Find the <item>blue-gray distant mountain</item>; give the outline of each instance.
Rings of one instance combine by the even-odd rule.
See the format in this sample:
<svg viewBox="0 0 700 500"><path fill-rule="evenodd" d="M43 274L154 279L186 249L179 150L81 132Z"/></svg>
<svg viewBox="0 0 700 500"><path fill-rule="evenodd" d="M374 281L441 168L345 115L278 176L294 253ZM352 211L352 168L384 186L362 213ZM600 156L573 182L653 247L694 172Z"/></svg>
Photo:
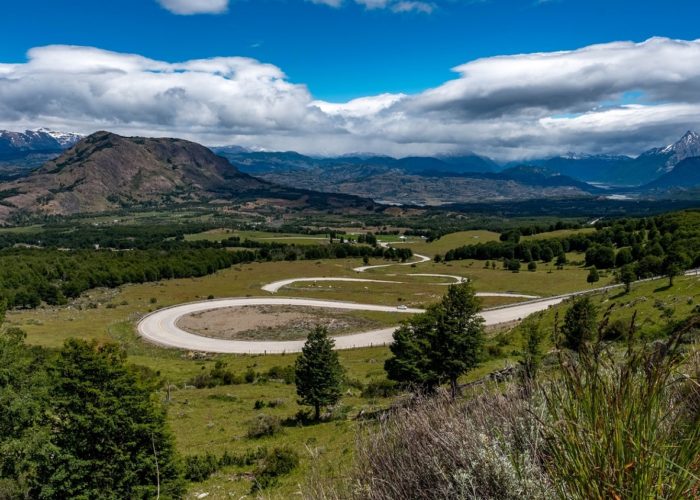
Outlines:
<svg viewBox="0 0 700 500"><path fill-rule="evenodd" d="M529 164L540 166L583 181L628 186L641 186L649 183L669 172L678 164L687 158L700 156L700 134L689 131L679 141L664 147L653 148L636 157L601 155L572 154L541 160L532 160Z"/></svg>
<svg viewBox="0 0 700 500"><path fill-rule="evenodd" d="M313 158L293 152L244 152L227 148L213 148L217 153L227 158L237 169L277 184L298 188L310 188L323 191L370 197L375 201L413 205L439 205L449 203L495 200L520 200L538 198L588 197L600 191L593 186L539 167L520 167L496 173L497 165L489 159L472 154L457 156L395 158L362 154L331 158Z"/></svg>
<svg viewBox="0 0 700 500"><path fill-rule="evenodd" d="M60 153L76 144L83 137L78 134L72 133L57 132L42 128L37 130L27 130L24 132L15 132L4 130L0 130L0 160L8 160L22 158L34 153L42 153L46 154L55 153Z"/></svg>
<svg viewBox="0 0 700 500"><path fill-rule="evenodd" d="M224 146L211 148L215 153L225 157L243 171L252 174L267 174L275 172L289 172L323 168L328 166L332 169L345 165L371 167L387 170L397 169L407 173L416 174L444 172L457 173L480 172L493 172L499 167L493 160L474 154L467 154L451 156L429 157L412 156L398 159L387 156L366 154L346 155L338 157L320 158L303 155L293 151L279 152L261 152L251 151L235 146Z"/></svg>
<svg viewBox="0 0 700 500"><path fill-rule="evenodd" d="M700 156L694 156L680 161L674 168L657 179L643 187L648 190L667 190L676 188L683 189L700 187Z"/></svg>
<svg viewBox="0 0 700 500"><path fill-rule="evenodd" d="M52 131L47 129L40 129L36 130L28 130L24 132L14 132L0 129L0 180L8 180L26 175L31 171L39 167L45 162L54 158L77 143L83 137L78 134Z"/></svg>
<svg viewBox="0 0 700 500"><path fill-rule="evenodd" d="M394 167L403 170L408 173L419 174L452 173L476 173L493 172L499 167L496 163L488 158L473 154L467 155L431 157L407 157L395 160Z"/></svg>
<svg viewBox="0 0 700 500"><path fill-rule="evenodd" d="M634 159L626 156L608 155L594 155L569 153L565 155L547 159L530 161L526 163L536 166L542 167L552 172L556 172L586 182L612 182L611 173L625 167L625 165L634 161Z"/></svg>

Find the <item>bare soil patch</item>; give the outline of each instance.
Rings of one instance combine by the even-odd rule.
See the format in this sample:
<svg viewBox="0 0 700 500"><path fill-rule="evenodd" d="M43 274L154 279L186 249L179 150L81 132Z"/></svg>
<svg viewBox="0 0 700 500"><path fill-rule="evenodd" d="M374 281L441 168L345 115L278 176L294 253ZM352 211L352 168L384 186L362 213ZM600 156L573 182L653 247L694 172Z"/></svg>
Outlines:
<svg viewBox="0 0 700 500"><path fill-rule="evenodd" d="M382 321L362 316L362 311L292 306L262 305L225 308L199 312L184 316L178 320L177 326L186 331L202 336L232 340L293 340L304 339L312 329L319 325L327 327L330 334L336 336L386 326Z"/></svg>

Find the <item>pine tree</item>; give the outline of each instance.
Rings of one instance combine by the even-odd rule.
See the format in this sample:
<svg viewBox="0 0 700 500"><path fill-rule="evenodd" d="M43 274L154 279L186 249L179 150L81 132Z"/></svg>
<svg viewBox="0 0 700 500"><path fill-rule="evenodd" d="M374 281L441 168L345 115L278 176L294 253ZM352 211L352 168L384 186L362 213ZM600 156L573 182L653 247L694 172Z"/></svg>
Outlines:
<svg viewBox="0 0 700 500"><path fill-rule="evenodd" d="M440 376L431 368L430 349L430 340L434 337L435 319L432 313L433 309L429 309L425 314L417 315L405 322L394 332L393 341L390 347L393 356L385 361L385 370L389 379L398 382L403 386L417 388L430 393L440 382Z"/></svg>
<svg viewBox="0 0 700 500"><path fill-rule="evenodd" d="M433 371L443 374L450 383L453 395L456 395L458 378L478 365L482 347L484 330L483 324L484 320L478 313L480 309L480 301L476 296L474 289L468 282L457 285L451 285L446 294L436 308L436 321L435 336L431 342Z"/></svg>
<svg viewBox="0 0 700 500"><path fill-rule="evenodd" d="M297 393L300 398L299 403L314 407L315 420L320 420L320 408L337 403L341 397L344 373L337 354L334 350L334 341L328 337L328 333L325 327L318 327L310 333L302 349L301 355L297 358L295 366L296 385Z"/></svg>
<svg viewBox="0 0 700 500"><path fill-rule="evenodd" d="M469 282L457 285L451 285L441 302L432 306L423 314L415 316L405 323L394 334L394 342L389 346L394 356L385 362L385 369L389 378L405 385L411 385L430 391L442 383L449 382L454 396L457 391L458 378L478 365L483 341L483 320L478 314L480 304Z"/></svg>
<svg viewBox="0 0 700 500"><path fill-rule="evenodd" d="M575 298L573 303L566 312L563 326L561 330L564 336L566 346L575 351L579 351L584 344L593 339L596 331L597 323L597 308L588 296L583 297Z"/></svg>
<svg viewBox="0 0 700 500"><path fill-rule="evenodd" d="M525 343L520 362L523 385L526 390L530 390L532 383L535 382L542 360L542 343L544 339L544 334L537 322L529 321L523 324L523 334Z"/></svg>
<svg viewBox="0 0 700 500"><path fill-rule="evenodd" d="M102 498L107 491L112 498L132 498L179 497L184 489L176 459L173 438L167 430L164 410L152 401L152 387L125 363L125 356L118 346L109 344L102 346L80 340L68 340L51 369L53 383L50 389L50 401L52 417L51 444L54 450L52 458L40 464L37 473L37 481L32 496L40 498Z"/></svg>

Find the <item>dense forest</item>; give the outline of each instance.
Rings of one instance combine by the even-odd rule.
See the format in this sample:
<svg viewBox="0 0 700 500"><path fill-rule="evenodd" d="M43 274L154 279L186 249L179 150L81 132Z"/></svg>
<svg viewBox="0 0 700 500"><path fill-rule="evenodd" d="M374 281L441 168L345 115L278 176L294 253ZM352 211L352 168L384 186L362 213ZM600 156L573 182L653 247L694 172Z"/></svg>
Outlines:
<svg viewBox="0 0 700 500"><path fill-rule="evenodd" d="M575 233L565 237L536 240L522 240L523 231L513 230L503 233L500 241L463 246L449 251L444 256L445 261L469 259L531 262L540 260L546 262L556 259L558 264L566 263L566 252L585 252L585 264L600 269L622 268L629 265L637 277L642 278L665 274L674 275L685 269L700 266L700 211L691 210L648 218L632 219L620 219L609 223L599 222L596 226L596 231L591 233Z"/></svg>
<svg viewBox="0 0 700 500"><path fill-rule="evenodd" d="M259 261L293 260L310 260L334 258L368 257L398 260L406 260L412 256L410 249L394 249L344 243L335 243L327 245L291 245L279 243L240 241L236 238L222 242L187 242L171 240L154 243L151 248L120 251L106 250L73 250L22 248L0 250L0 302L5 302L9 308L35 308L42 302L52 305L62 304L89 289L97 287L115 287L130 283L142 283L168 279L204 276L237 264ZM231 251L226 249L227 245L248 248Z"/></svg>

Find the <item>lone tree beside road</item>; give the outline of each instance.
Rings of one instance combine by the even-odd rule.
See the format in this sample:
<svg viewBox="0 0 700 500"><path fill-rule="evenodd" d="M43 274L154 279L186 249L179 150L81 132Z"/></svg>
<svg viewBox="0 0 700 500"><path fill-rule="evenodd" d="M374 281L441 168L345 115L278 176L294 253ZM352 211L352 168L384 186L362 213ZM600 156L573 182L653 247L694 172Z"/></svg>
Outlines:
<svg viewBox="0 0 700 500"><path fill-rule="evenodd" d="M564 323L561 330L564 336L566 347L578 352L586 342L593 340L596 332L597 324L597 308L588 296L583 296L574 299L573 303L566 312Z"/></svg>
<svg viewBox="0 0 700 500"><path fill-rule="evenodd" d="M478 366L483 342L483 318L479 317L480 302L469 282L450 286L440 303L430 306L427 311L408 320L394 333L394 342L389 346L394 356L386 361L385 368L389 378L406 385L415 385L426 391L433 391L439 384L449 382L453 395L457 395L457 378Z"/></svg>
<svg viewBox="0 0 700 500"><path fill-rule="evenodd" d="M601 279L600 278L597 268L594 266L592 266L587 277L587 282L592 284L593 283L597 282Z"/></svg>
<svg viewBox="0 0 700 500"><path fill-rule="evenodd" d="M333 405L339 401L341 396L344 373L337 354L334 350L334 342L328 335L326 328L319 326L309 335L295 364L295 377L297 393L300 398L300 403L314 408L315 421L320 419L320 411L322 407Z"/></svg>
<svg viewBox="0 0 700 500"><path fill-rule="evenodd" d="M688 265L688 260L685 255L678 251L670 251L664 259L662 265L664 275L669 278L669 287L673 286L675 277L681 275L683 271Z"/></svg>
<svg viewBox="0 0 700 500"><path fill-rule="evenodd" d="M619 281L625 285L625 292L629 293L631 289L631 284L635 281L637 277L633 266L629 264L625 264L620 270L619 275Z"/></svg>

